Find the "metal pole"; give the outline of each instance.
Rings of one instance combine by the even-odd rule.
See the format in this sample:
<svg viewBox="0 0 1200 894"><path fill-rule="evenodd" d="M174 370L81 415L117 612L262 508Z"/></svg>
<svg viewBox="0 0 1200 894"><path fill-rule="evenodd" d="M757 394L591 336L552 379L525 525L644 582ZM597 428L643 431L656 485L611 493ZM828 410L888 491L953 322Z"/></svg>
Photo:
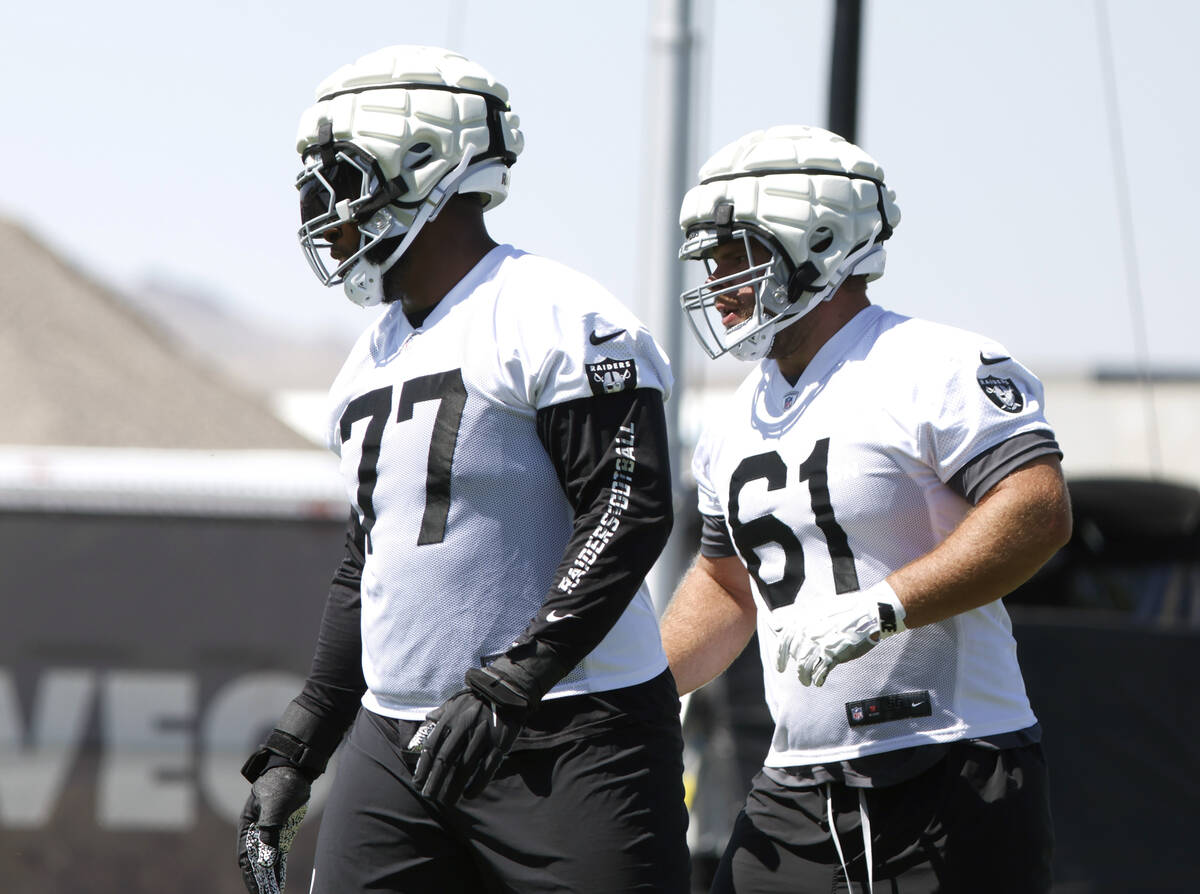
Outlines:
<svg viewBox="0 0 1200 894"><path fill-rule="evenodd" d="M689 165L692 31L691 0L656 0L651 28L650 73L647 107L647 140L646 201L643 206L645 235L642 245L643 312L645 320L672 361L676 377L672 395L666 405L667 421L673 447L672 480L677 522L667 546L648 578L655 605L660 615L684 571L692 545L685 543L685 520L692 508L683 504L680 467L684 459L679 450L679 411L683 396L683 318L678 302L683 280L681 264L676 258L681 239L678 223L679 208L690 177Z"/></svg>
<svg viewBox="0 0 1200 894"><path fill-rule="evenodd" d="M1150 360L1144 302L1142 292L1130 188L1123 145L1123 131L1118 99L1111 31L1106 0L1095 0L1102 77L1113 160L1114 182L1118 210L1117 219L1123 252L1137 377L1142 385L1149 470L1152 477L1162 477L1163 467L1154 382L1150 372Z"/></svg>
<svg viewBox="0 0 1200 894"><path fill-rule="evenodd" d="M859 52L861 33L861 0L835 0L835 14L830 73L828 117L829 129L851 142L857 142L857 112L859 65Z"/></svg>

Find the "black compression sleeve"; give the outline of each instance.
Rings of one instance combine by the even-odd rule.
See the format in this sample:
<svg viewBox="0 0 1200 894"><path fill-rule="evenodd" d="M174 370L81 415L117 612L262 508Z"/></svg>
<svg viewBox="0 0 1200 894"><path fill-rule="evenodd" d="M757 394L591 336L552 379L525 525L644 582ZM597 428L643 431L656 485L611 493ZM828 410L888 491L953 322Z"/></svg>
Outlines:
<svg viewBox="0 0 1200 894"><path fill-rule="evenodd" d="M344 555L331 583L309 675L296 702L319 717L328 719L330 729L337 727L339 737L353 720L366 687L361 665L361 599L360 592L365 540L365 535L355 512L351 511L345 542Z"/></svg>
<svg viewBox="0 0 1200 894"><path fill-rule="evenodd" d="M1062 451L1050 430L1037 430L1016 435L973 458L946 483L950 488L974 505L1000 480L1021 466L1039 457L1048 455L1062 457Z"/></svg>
<svg viewBox="0 0 1200 894"><path fill-rule="evenodd" d="M540 696L597 646L623 613L666 543L673 521L672 495L667 428L661 394L655 389L640 389L556 404L538 412L538 432L575 514L573 532L542 608L507 655L522 666L524 682Z"/></svg>
<svg viewBox="0 0 1200 894"><path fill-rule="evenodd" d="M737 551L733 542L724 516L701 514L702 523L700 547L700 554L709 558L725 558L737 555Z"/></svg>

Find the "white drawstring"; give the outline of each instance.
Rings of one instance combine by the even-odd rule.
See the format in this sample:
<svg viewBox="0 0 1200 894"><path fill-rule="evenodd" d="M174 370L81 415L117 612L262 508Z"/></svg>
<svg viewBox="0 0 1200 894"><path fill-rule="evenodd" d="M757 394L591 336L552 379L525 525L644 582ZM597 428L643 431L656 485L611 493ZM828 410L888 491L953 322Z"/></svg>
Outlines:
<svg viewBox="0 0 1200 894"><path fill-rule="evenodd" d="M862 832L864 841L865 857L867 868L867 886L868 894L873 894L873 856L869 817L865 795L865 790L860 788L858 794ZM837 831L833 808L832 795L832 787L830 783L825 783L826 807L830 830L849 891L852 884L847 864Z"/></svg>
<svg viewBox="0 0 1200 894"><path fill-rule="evenodd" d="M826 805L827 815L831 833L835 846L848 887L850 884L850 876L836 827L836 823L833 810L832 795L832 788L830 783L825 783Z"/></svg>
<svg viewBox="0 0 1200 894"><path fill-rule="evenodd" d="M865 789L859 787L858 792L861 825L864 842L865 856L867 867L868 894L873 894L873 863L872 840L870 828L870 823L865 794Z"/></svg>

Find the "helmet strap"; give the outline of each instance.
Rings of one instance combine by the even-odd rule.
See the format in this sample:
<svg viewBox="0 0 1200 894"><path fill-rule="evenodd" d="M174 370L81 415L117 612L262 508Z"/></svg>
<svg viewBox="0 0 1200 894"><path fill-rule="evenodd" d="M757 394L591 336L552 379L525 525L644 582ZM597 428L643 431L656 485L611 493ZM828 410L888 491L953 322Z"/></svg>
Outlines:
<svg viewBox="0 0 1200 894"><path fill-rule="evenodd" d="M787 285L788 300L794 302L800 298L806 293L818 291L811 286L820 275L820 269L810 260L806 260L797 267L789 278Z"/></svg>
<svg viewBox="0 0 1200 894"><path fill-rule="evenodd" d="M798 321L820 304L831 299L846 279L853 275L860 265L871 267L870 272L882 272L882 256L885 249L875 241L879 230L877 229L862 247L852 252L824 286L817 290L805 287L804 291L816 291L813 299L801 308L795 303L773 319L773 325L758 336L766 336L765 347L761 341L751 345L756 336L749 338L730 349L737 359L756 360L765 357L779 332ZM789 282L789 294L798 297L804 292L796 293L791 290L796 277L794 273ZM816 268L811 261L806 261L797 272L802 271L806 265ZM739 353L737 349L743 346L743 351Z"/></svg>
<svg viewBox="0 0 1200 894"><path fill-rule="evenodd" d="M386 273L399 259L409 247L425 224L435 219L449 197L455 194L457 186L465 176L473 157L465 154L458 166L441 180L426 199L399 245L379 266L380 273Z"/></svg>
<svg viewBox="0 0 1200 894"><path fill-rule="evenodd" d="M344 292L353 303L366 307L377 305L383 301L383 276L400 258L413 242L425 224L436 219L446 202L474 172L470 168L473 157L465 156L454 170L443 178L422 204L416 216L396 247L382 262L375 264L364 255L347 273L344 283ZM387 238L384 233L377 238Z"/></svg>

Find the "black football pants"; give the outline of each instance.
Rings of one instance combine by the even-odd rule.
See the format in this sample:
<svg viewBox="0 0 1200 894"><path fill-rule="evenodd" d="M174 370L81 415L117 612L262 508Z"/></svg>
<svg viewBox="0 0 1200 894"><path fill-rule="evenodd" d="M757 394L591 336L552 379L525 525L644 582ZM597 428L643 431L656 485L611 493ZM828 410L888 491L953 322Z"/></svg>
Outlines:
<svg viewBox="0 0 1200 894"><path fill-rule="evenodd" d="M587 892L688 894L689 875L682 773L682 741L677 728L651 727L637 722L550 746L511 752L482 794L445 809L421 797L411 786L411 769L401 750L418 723L387 719L362 710L341 750L333 787L322 816L315 857L313 894L356 894L360 892L472 894L483 892Z"/></svg>
<svg viewBox="0 0 1200 894"><path fill-rule="evenodd" d="M736 823L712 885L712 894L824 894L868 891L859 791L864 797L872 841L872 877L874 894L1041 894L1050 890L1053 841L1045 763L1040 744L1003 750L966 742L954 745L943 760L913 779L885 788L858 790L838 783L812 788L787 788L758 773ZM827 794L831 796L837 834L851 879L848 883L829 825Z"/></svg>

